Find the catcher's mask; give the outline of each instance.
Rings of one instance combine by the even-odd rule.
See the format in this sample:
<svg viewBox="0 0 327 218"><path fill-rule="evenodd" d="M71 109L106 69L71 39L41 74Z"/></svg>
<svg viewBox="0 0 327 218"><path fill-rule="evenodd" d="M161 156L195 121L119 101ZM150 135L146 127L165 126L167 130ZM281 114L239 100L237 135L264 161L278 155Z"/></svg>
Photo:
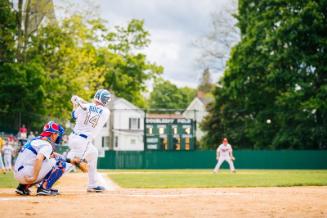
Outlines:
<svg viewBox="0 0 327 218"><path fill-rule="evenodd" d="M44 125L43 130L43 131L40 135L40 136L49 138L50 140L56 144L60 144L62 140L62 138L64 134L64 128L60 125L53 121L49 121L48 123ZM55 141L52 141L50 138L52 134L58 134L58 136Z"/></svg>

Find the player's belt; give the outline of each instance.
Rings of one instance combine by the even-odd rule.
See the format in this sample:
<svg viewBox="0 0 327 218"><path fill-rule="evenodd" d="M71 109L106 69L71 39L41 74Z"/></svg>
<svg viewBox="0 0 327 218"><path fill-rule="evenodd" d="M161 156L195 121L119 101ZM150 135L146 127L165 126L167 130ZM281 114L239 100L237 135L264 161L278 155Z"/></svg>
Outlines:
<svg viewBox="0 0 327 218"><path fill-rule="evenodd" d="M88 136L84 134L80 134L73 132L74 134L84 138L87 139L88 137Z"/></svg>

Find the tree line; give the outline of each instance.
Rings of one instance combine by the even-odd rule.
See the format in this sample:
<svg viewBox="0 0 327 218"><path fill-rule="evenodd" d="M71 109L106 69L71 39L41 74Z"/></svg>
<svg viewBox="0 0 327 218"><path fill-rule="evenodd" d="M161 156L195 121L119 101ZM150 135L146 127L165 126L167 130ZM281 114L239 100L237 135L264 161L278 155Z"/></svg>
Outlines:
<svg viewBox="0 0 327 218"><path fill-rule="evenodd" d="M72 95L76 94L86 99L90 99L98 88L107 88L118 96L126 99L140 107L145 107L147 103L142 94L146 89L146 81L156 78L163 72L163 67L149 61L145 55L139 50L150 45L149 32L145 30L143 21L133 19L125 26L107 27L107 23L101 19L87 19L79 14L75 14L67 18L41 24L32 32L27 28L33 24L28 15L29 0L25 1L27 6L23 7L24 1L18 0L18 8L14 8L12 1L4 0L0 2L0 100L1 104L0 113L0 128L6 130L13 130L18 127L18 123L25 123L31 128L39 128L44 119L56 118L64 121L69 119L71 107L69 103Z"/></svg>
<svg viewBox="0 0 327 218"><path fill-rule="evenodd" d="M327 71L327 14L327 1L320 1L310 0L306 1L274 0L239 0L238 9L235 15L241 36L240 42L233 47L222 78L219 81L213 93L215 100L208 108L209 113L201 127L208 132L204 140L206 147L214 147L223 137L227 137L239 148L249 148L260 149L264 148L277 149L327 149Z"/></svg>
<svg viewBox="0 0 327 218"><path fill-rule="evenodd" d="M34 1L30 0L18 0L16 9L12 1L5 0L0 2L0 101L2 106L0 110L0 130L15 132L20 124L25 124L31 129L39 129L46 120L55 119L61 122L65 122L70 119L70 98L74 93L86 99L91 99L97 89L105 88L113 92L116 96L124 98L141 108L168 109L185 109L196 95L196 89L187 87L178 88L175 84L160 77L163 71L163 67L149 61L142 49L150 45L150 34L144 27L144 21L133 19L124 26L110 26L106 21L99 18L87 18L80 13L74 14L63 19L55 19L53 5L40 4L37 13L32 13ZM143 94L148 91L147 86L148 81L153 81L153 90L148 98ZM44 17L49 18L46 22L41 22Z"/></svg>

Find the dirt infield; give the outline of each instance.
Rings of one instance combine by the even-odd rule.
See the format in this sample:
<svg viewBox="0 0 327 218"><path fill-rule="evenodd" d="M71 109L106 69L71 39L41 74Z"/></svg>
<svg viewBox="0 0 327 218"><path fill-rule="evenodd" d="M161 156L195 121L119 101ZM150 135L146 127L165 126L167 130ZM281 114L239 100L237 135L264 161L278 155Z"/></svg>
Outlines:
<svg viewBox="0 0 327 218"><path fill-rule="evenodd" d="M24 197L15 195L13 189L0 189L0 214L1 218L8 217L67 217L71 218L76 217L151 217L327 217L327 187L303 187L281 188L226 188L204 189L123 189L116 187L112 190L97 194L91 193L86 193L86 186L87 174L72 173L65 176L57 186L63 195L52 197L42 197L34 196Z"/></svg>

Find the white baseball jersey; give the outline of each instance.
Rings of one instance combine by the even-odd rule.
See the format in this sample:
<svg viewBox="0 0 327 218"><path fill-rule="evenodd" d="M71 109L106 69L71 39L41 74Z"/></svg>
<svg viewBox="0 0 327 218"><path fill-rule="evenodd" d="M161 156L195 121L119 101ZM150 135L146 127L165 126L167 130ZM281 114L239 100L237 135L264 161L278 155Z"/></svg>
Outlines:
<svg viewBox="0 0 327 218"><path fill-rule="evenodd" d="M15 170L17 170L22 166L34 166L36 160L36 156L40 153L44 155L46 159L50 159L50 156L53 151L53 148L50 142L43 140L39 139L35 139L25 145L21 151L19 153L17 159L15 163Z"/></svg>
<svg viewBox="0 0 327 218"><path fill-rule="evenodd" d="M227 145L221 144L217 149L217 153L219 150L220 156L220 158L230 158L230 152L232 152L232 148L230 144L225 144Z"/></svg>
<svg viewBox="0 0 327 218"><path fill-rule="evenodd" d="M12 156L13 149L11 145L5 145L2 150L3 151L3 155L6 156Z"/></svg>
<svg viewBox="0 0 327 218"><path fill-rule="evenodd" d="M101 105L96 106L94 103L88 103L83 105L86 109L87 110L83 110L80 106L74 111L72 113L73 118L76 119L76 124L73 130L76 134L83 134L91 138L93 138L97 135L108 120L110 111L109 113L109 109Z"/></svg>

